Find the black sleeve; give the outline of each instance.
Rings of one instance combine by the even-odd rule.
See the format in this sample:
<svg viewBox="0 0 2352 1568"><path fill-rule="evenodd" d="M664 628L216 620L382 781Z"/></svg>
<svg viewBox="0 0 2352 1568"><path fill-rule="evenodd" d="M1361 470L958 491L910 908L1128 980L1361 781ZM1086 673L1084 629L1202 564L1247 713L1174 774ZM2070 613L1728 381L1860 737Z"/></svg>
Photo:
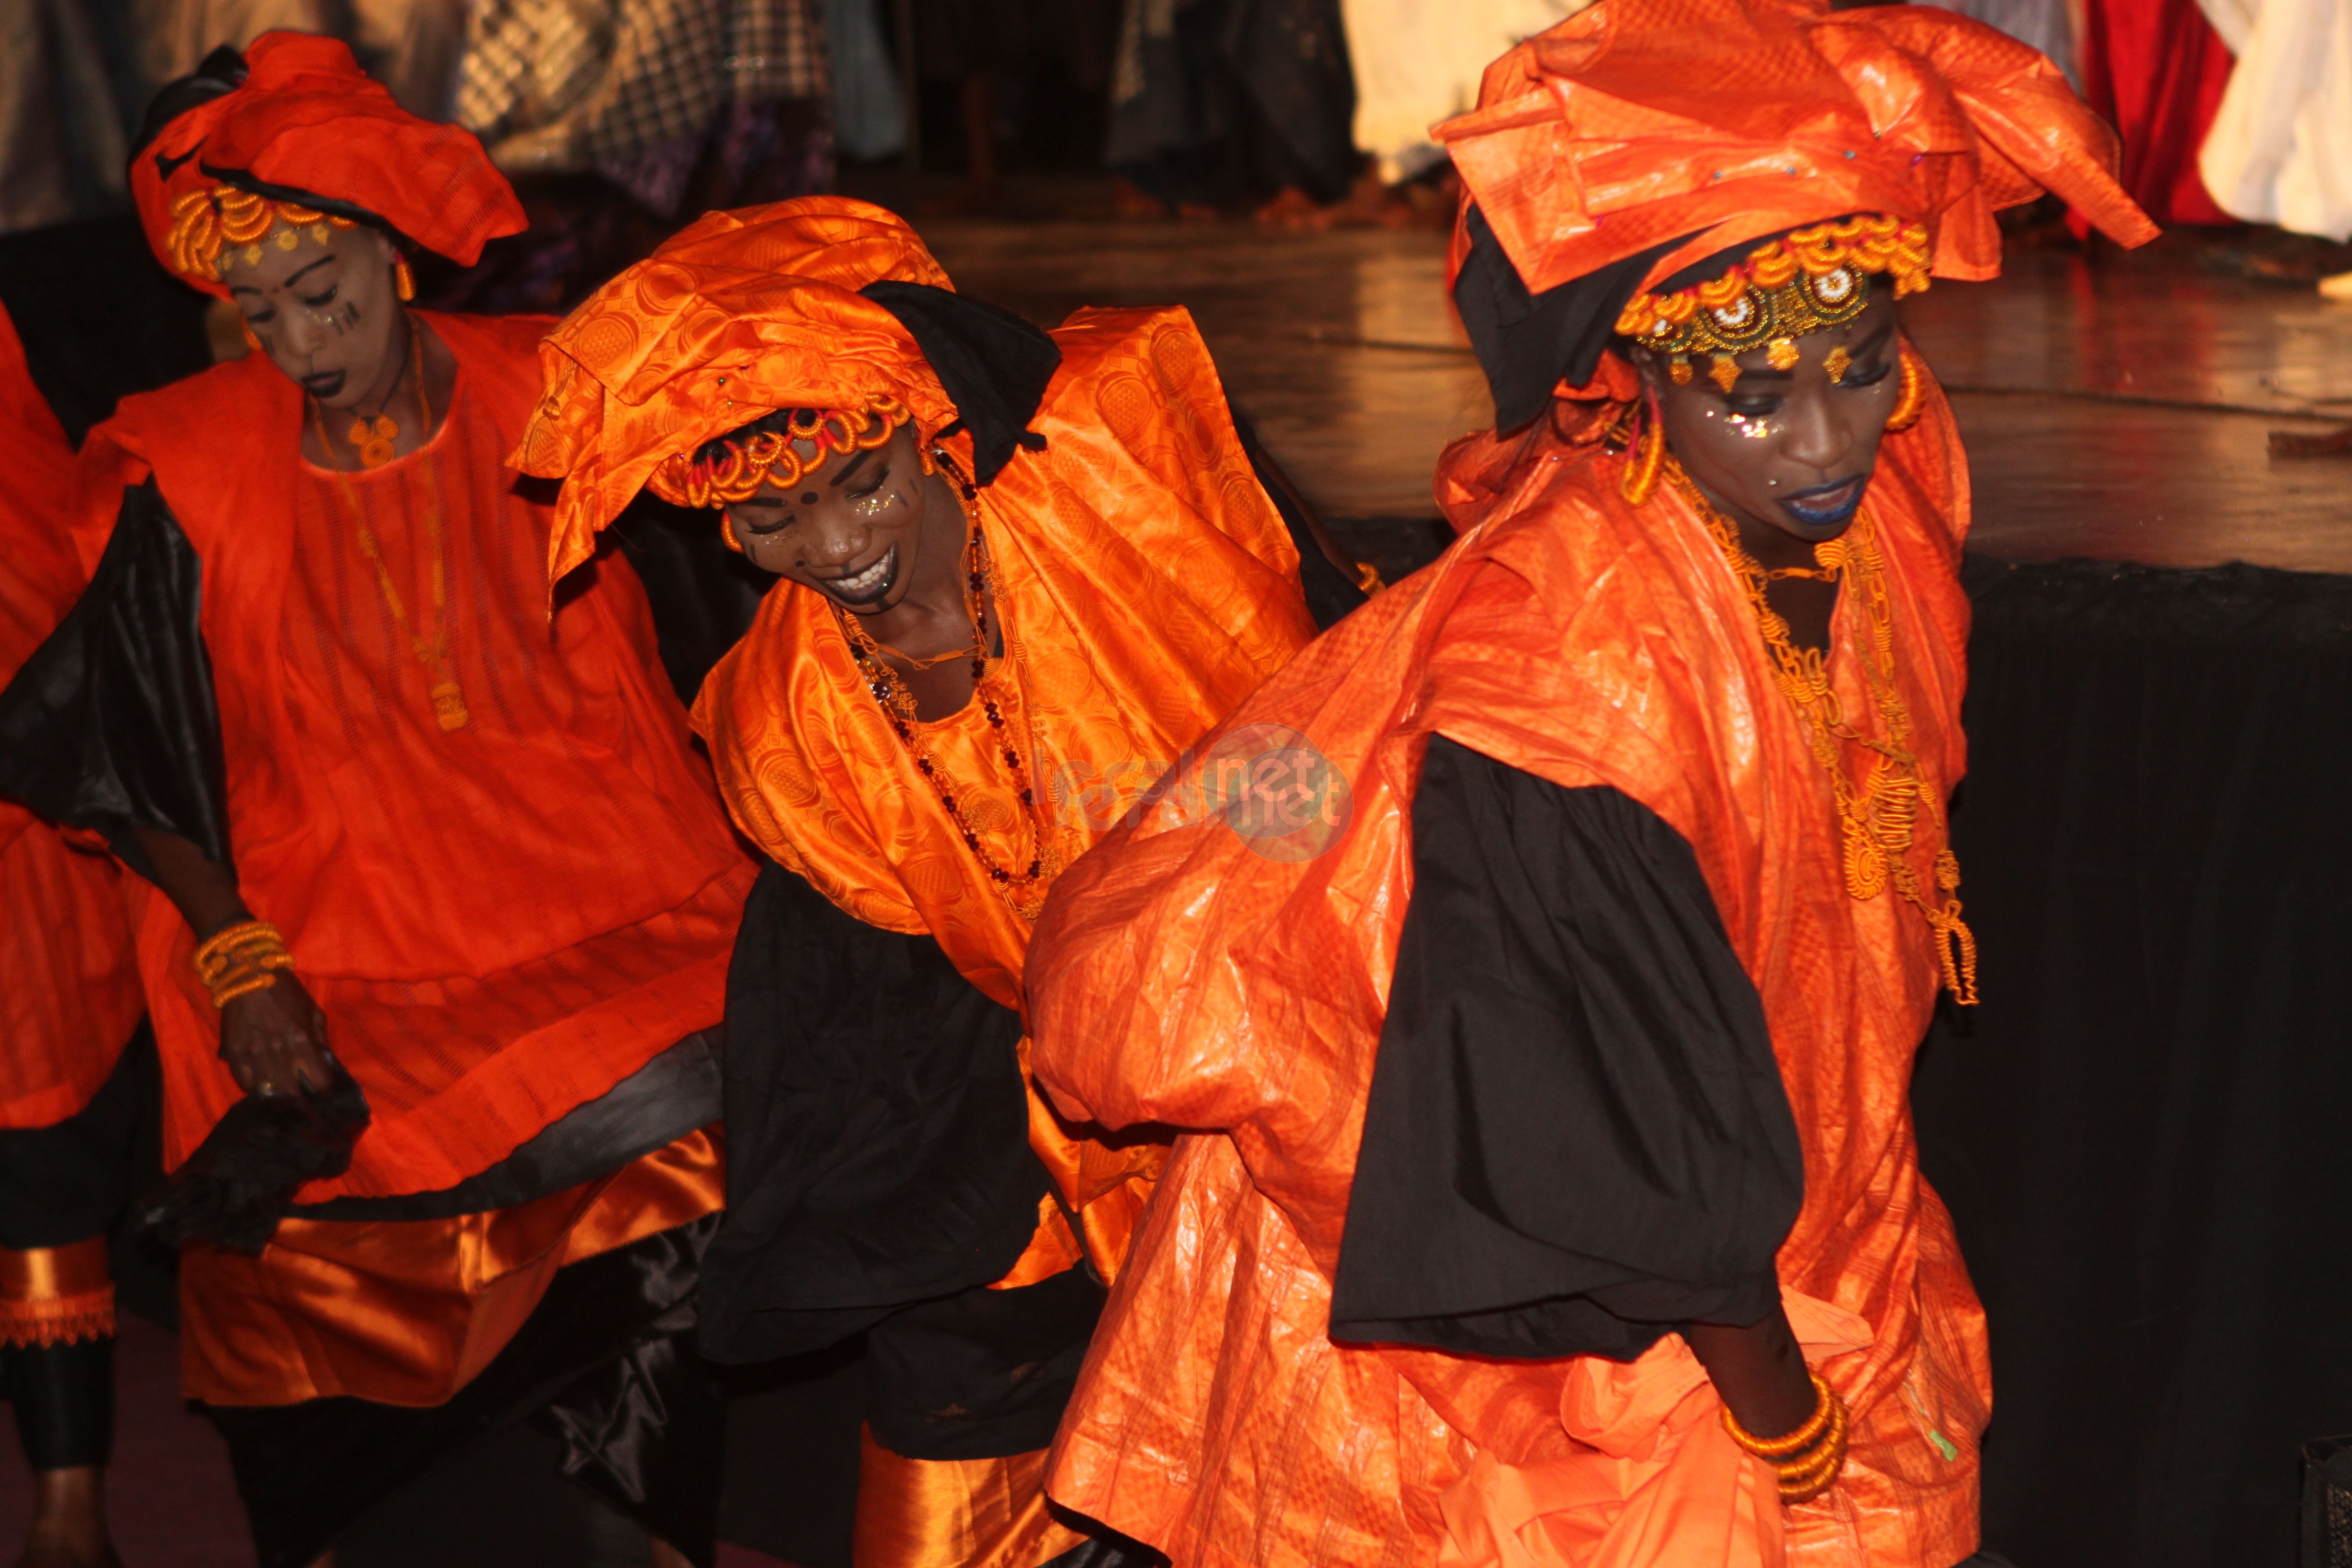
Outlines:
<svg viewBox="0 0 2352 1568"><path fill-rule="evenodd" d="M728 976L723 1078L728 1198L726 1219L703 1261L700 1339L705 1352L721 1363L752 1363L821 1348L864 1330L898 1310L1000 1279L1029 1245L1050 1181L1027 1142L1028 1103L1019 1068L1020 1017L982 994L956 970L934 939L879 930L842 910L798 874L767 864L748 900Z"/></svg>
<svg viewBox="0 0 2352 1568"><path fill-rule="evenodd" d="M1689 845L1648 808L1612 788L1562 788L1439 737L1432 737L1412 809L1414 888L1404 922L1335 1284L1331 1333L1343 1340L1411 1343L1461 1353L1533 1359L1589 1352L1629 1360L1683 1321L1754 1322L1779 1300L1773 1261L1803 1194L1801 1149L1756 990L1731 950Z"/></svg>
<svg viewBox="0 0 2352 1568"><path fill-rule="evenodd" d="M219 865L230 867L222 740L210 663L200 630L202 563L152 479L125 491L116 526L87 591L0 694L0 794L52 820L101 832L119 858L143 876L152 872L133 832L142 827L174 833L194 842Z"/></svg>

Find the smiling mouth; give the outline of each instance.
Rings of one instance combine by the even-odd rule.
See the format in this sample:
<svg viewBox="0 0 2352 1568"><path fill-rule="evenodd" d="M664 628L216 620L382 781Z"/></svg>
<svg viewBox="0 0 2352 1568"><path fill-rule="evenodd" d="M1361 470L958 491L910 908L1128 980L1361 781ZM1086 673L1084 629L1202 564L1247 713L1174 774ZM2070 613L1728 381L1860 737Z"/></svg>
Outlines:
<svg viewBox="0 0 2352 1568"><path fill-rule="evenodd" d="M333 396L341 391L345 382L347 373L336 371L314 374L301 378L301 384L313 396L323 400Z"/></svg>
<svg viewBox="0 0 2352 1568"><path fill-rule="evenodd" d="M1781 508L1801 525L1815 529L1839 526L1850 521L1855 513L1866 486L1867 475L1856 475L1849 479L1811 488L1780 499Z"/></svg>
<svg viewBox="0 0 2352 1568"><path fill-rule="evenodd" d="M873 563L856 573L818 581L817 585L840 604L854 606L874 604L887 598L895 585L898 563L898 548L894 544Z"/></svg>

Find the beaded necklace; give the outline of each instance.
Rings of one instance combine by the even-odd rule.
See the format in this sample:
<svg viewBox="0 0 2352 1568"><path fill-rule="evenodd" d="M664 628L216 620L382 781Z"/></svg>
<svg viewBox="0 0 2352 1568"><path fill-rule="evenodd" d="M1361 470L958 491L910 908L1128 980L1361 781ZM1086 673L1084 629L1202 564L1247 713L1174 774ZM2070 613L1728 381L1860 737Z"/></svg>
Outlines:
<svg viewBox="0 0 2352 1568"><path fill-rule="evenodd" d="M1956 892L1961 875L1949 844L1937 852L1932 870L1938 898L1931 903L1907 858L1920 816L1937 838L1947 838L1942 804L1910 746L1911 718L1897 686L1892 608L1873 521L1867 512L1858 513L1845 534L1815 546L1816 569L1767 570L1746 550L1731 520L1713 506L1670 458L1669 477L1701 517L1751 603L1759 629L1776 667L1779 686L1799 713L1811 752L1831 780L1843 832L1844 879L1852 898L1873 899L1889 888L1917 910L1934 933L1945 985L1961 1005L1977 1003L1976 946ZM1786 620L1769 606L1766 590L1774 580L1796 577L1846 584L1861 594L1871 623L1868 649L1860 662L1885 738L1877 740L1847 724L1821 651L1793 646ZM1857 789L1843 764L1841 742L1873 754L1864 783Z"/></svg>
<svg viewBox="0 0 2352 1568"><path fill-rule="evenodd" d="M1035 794L1018 746L1014 744L997 702L982 684L990 641L986 606L1002 602L977 512L967 494L962 500L971 528L963 554L965 603L973 633L970 657L974 698L980 702L996 750L1008 768L1021 805L1031 819L1032 851L1025 869L1016 871L1000 863L989 851L952 788L947 770L920 741L914 694L877 642L840 605L827 601L863 678L898 741L935 794L963 842L1007 904L1024 920L1034 921L1042 911L1045 892L1058 868L1049 848L1044 826L1036 821Z"/></svg>
<svg viewBox="0 0 2352 1568"><path fill-rule="evenodd" d="M445 733L465 727L471 718L451 666L440 509L437 488L427 469L425 530L431 542L430 587L434 617L433 630L428 636L422 622L411 632L403 599L384 563L377 540L367 525L362 503L347 472L337 464L318 403L308 399L324 457L351 510L357 543L373 569L380 591L396 624L408 635L414 654L427 671L430 700L439 727ZM425 383L421 337L413 321L410 328L421 428L429 440L432 426Z"/></svg>

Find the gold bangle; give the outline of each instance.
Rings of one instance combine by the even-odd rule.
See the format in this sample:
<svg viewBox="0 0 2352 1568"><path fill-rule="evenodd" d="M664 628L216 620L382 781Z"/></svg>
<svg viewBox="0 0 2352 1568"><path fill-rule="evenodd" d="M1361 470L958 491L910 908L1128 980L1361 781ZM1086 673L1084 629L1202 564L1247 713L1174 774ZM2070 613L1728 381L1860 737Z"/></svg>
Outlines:
<svg viewBox="0 0 2352 1568"><path fill-rule="evenodd" d="M1841 1474L1848 1454L1849 1423L1842 1399L1836 1417L1817 1451L1798 1460L1780 1466L1778 1489L1784 1505L1791 1506L1809 1500L1827 1490Z"/></svg>
<svg viewBox="0 0 2352 1568"><path fill-rule="evenodd" d="M1812 1447L1829 1426L1839 1405L1829 1384L1818 1373L1808 1373L1816 1394L1816 1406L1811 1417L1797 1429L1774 1438L1759 1437L1745 1430L1727 1404L1720 1413L1726 1431L1739 1447L1758 1458L1778 1461Z"/></svg>
<svg viewBox="0 0 2352 1568"><path fill-rule="evenodd" d="M276 972L292 969L294 961L278 929L265 921L245 921L222 929L198 946L191 961L218 1010L242 996L274 986Z"/></svg>

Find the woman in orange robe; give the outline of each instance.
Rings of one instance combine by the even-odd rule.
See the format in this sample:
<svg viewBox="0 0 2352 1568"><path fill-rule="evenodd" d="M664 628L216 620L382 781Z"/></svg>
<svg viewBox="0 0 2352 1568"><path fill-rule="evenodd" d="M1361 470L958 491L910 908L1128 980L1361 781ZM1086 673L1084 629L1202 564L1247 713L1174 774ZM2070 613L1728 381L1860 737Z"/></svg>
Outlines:
<svg viewBox="0 0 2352 1568"><path fill-rule="evenodd" d="M224 1430L266 1565L327 1562L337 1535L377 1500L482 1432L527 1415L564 1436L568 1473L644 1522L666 1562L711 1558L719 1410L689 1351L694 1283L720 1197L714 1051L727 958L750 874L656 658L645 592L617 560L583 573L551 613L543 584L551 507L502 466L536 395L538 321L467 320L409 310L408 246L469 261L521 214L470 135L405 115L334 40L275 33L164 90L132 163L132 186L156 254L184 279L238 304L257 352L124 405L85 444L77 479L91 585L0 699L2 788L58 820L97 829L139 877L138 964L162 1057L171 1195L152 1221L183 1243L184 1384Z"/></svg>
<svg viewBox="0 0 2352 1568"><path fill-rule="evenodd" d="M17 805L0 805L0 1373L37 1488L29 1563L103 1563L110 1556L100 1479L111 1447L114 1305L107 1233L130 1193L136 1127L152 1110L153 1057L145 1047L126 1051L143 1011L118 868L95 845L77 844ZM11 676L65 614L85 582L68 529L74 458L65 431L35 384L11 320L0 310L0 677Z"/></svg>
<svg viewBox="0 0 2352 1568"><path fill-rule="evenodd" d="M1066 876L1035 936L1029 973L1036 1077L1067 1116L1184 1127L1057 1442L1049 1495L1192 1564L1955 1565L1977 1552L1976 1448L1991 1397L1983 1324L1943 1209L1919 1178L1906 1102L1911 1058L1941 989L1972 999L1975 968L1942 813L1961 770L1967 469L1948 407L1896 328L1895 295L1999 268L1995 209L2054 189L2128 244L2154 232L2113 181L2114 142L2045 58L1972 21L1924 6L1835 12L1787 0L1604 0L1489 67L1477 110L1439 129L1467 186L1454 293L1496 395L1499 427L1450 448L1437 487L1461 537L1444 557L1330 633L1243 706L1200 768ZM1187 807L1235 737L1284 735L1288 775L1323 803L1286 855Z"/></svg>
<svg viewBox="0 0 2352 1568"><path fill-rule="evenodd" d="M704 1345L721 1360L761 1361L866 1332L873 1376L856 1531L859 1568L1029 1568L1069 1552L1107 1563L1117 1552L1047 1512L1038 1486L1045 1446L1164 1148L1150 1140L1114 1145L1056 1119L1024 1089L1022 984L1030 930L1047 889L1199 735L1312 635L1296 543L1237 437L1204 345L1183 310L1081 310L1052 334L962 297L901 221L858 202L815 198L707 217L590 299L547 342L548 392L519 453L526 471L566 478L552 563L557 584L642 486L685 506L724 508L723 529L753 564L783 579L702 687L693 710L738 826L772 861L750 901L729 989L730 1212L707 1268Z"/></svg>

